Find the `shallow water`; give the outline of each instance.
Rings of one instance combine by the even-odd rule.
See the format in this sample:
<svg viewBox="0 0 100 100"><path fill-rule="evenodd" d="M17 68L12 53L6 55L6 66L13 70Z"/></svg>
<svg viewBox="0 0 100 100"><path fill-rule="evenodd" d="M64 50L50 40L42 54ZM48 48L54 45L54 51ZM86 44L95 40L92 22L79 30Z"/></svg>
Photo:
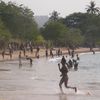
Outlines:
<svg viewBox="0 0 100 100"><path fill-rule="evenodd" d="M69 75L69 85L78 87L78 92L76 93L74 93L74 91L69 89L65 89L65 88L63 85L64 94L61 93L58 86L60 78L60 73L57 65L59 61L60 63L60 58L53 59L49 58L48 59L44 58L38 59L34 59L33 64L31 67L28 61L23 60L22 64L23 65L19 67L18 61L12 61L0 62L0 100L100 100L100 57L100 53L97 53L94 55L90 53L91 54L81 54L80 56L79 67L78 71L73 71L75 70L70 71L68 75Z"/></svg>

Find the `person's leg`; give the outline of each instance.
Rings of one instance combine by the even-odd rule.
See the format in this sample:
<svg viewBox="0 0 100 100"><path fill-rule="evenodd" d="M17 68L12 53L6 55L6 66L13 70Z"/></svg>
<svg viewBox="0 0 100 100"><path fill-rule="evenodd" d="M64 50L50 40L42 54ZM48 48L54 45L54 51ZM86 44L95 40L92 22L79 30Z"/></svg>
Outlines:
<svg viewBox="0 0 100 100"><path fill-rule="evenodd" d="M75 92L77 92L77 88L75 87L68 86L68 78L66 78L64 82L66 88L70 88L75 90Z"/></svg>
<svg viewBox="0 0 100 100"><path fill-rule="evenodd" d="M59 83L59 85L61 92L63 92L62 87L62 85L64 81L63 77L62 77Z"/></svg>

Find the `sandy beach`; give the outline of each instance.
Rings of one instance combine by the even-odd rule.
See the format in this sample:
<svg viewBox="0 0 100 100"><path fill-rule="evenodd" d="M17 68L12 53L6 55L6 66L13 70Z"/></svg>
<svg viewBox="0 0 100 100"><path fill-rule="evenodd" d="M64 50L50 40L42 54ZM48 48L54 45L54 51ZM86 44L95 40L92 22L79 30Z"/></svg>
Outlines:
<svg viewBox="0 0 100 100"><path fill-rule="evenodd" d="M0 61L14 60L18 59L19 53L19 51L14 51L12 55L12 59L11 60L9 55L5 55L4 58L4 60L1 54L0 55ZM81 47L77 49L76 48L75 53L81 53L90 52L90 48L83 48ZM36 49L33 49L33 53L31 53L28 51L26 51L26 55L27 55L32 58L35 58ZM40 47L39 56L41 57L45 57L45 49L41 49ZM62 54L68 55L66 54L68 54L68 50L65 48L61 48ZM56 55L56 50L59 48L55 48L53 51L53 54ZM100 51L100 49L98 48L93 48L94 51ZM22 51L21 50L22 54L22 58L26 58L25 57Z"/></svg>

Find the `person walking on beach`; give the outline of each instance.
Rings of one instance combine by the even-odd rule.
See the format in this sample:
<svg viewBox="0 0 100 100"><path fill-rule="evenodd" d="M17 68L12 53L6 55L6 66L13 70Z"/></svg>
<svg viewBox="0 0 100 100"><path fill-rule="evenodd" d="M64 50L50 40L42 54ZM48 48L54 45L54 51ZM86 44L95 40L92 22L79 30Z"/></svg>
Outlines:
<svg viewBox="0 0 100 100"><path fill-rule="evenodd" d="M40 49L38 45L36 49L36 55L35 53L36 58L39 58L39 53Z"/></svg>
<svg viewBox="0 0 100 100"><path fill-rule="evenodd" d="M5 51L3 49L2 53L2 57L4 60Z"/></svg>
<svg viewBox="0 0 100 100"><path fill-rule="evenodd" d="M46 49L45 52L46 58L48 58L48 49Z"/></svg>
<svg viewBox="0 0 100 100"><path fill-rule="evenodd" d="M51 47L50 52L50 56L53 58L54 57L53 52Z"/></svg>
<svg viewBox="0 0 100 100"><path fill-rule="evenodd" d="M12 59L12 50L10 48L9 53L10 59Z"/></svg>
<svg viewBox="0 0 100 100"><path fill-rule="evenodd" d="M66 62L64 62L66 61L62 62L61 61L62 67L61 69L60 64L58 64L59 70L61 73L60 77L61 75L61 79L59 85L61 92L63 92L62 87L63 82L66 88L70 88L75 90L75 92L77 92L77 88L75 87L68 86L68 74L67 76L68 72L68 67L66 66Z"/></svg>
<svg viewBox="0 0 100 100"><path fill-rule="evenodd" d="M21 62L22 57L21 54L21 50L19 53L19 66L22 66L22 60Z"/></svg>

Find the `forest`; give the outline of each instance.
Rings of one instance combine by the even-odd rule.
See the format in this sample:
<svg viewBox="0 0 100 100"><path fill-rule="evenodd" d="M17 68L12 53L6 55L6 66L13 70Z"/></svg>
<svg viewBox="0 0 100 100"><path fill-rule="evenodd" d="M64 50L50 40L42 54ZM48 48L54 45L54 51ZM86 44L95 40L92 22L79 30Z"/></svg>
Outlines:
<svg viewBox="0 0 100 100"><path fill-rule="evenodd" d="M38 28L36 21L35 23L34 15L35 15L33 11L27 7L21 4L21 5L11 2L5 3L5 2L1 0L0 3L0 49L6 48L9 43L17 43L19 44L29 42L31 41L33 45L45 46L50 47L71 47L69 48L78 47L95 47L100 45L100 8L98 7L96 7L96 3L93 1L92 1L88 4L89 5L83 8L87 10L86 11L85 13L79 12L75 12L71 14L66 16L65 18L61 17L60 18L60 13L56 12L58 11L53 11L50 16L48 22L46 22L44 26L40 28Z"/></svg>

